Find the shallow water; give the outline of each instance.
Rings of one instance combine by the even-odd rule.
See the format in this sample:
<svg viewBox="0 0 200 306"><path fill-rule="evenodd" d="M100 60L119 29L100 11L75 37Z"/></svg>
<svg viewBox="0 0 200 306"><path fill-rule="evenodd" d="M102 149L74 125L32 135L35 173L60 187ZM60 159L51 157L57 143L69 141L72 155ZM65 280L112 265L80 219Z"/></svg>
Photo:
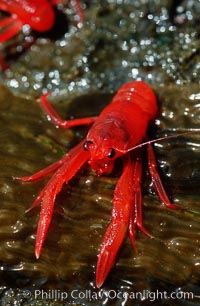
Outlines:
<svg viewBox="0 0 200 306"><path fill-rule="evenodd" d="M150 132L152 138L198 129L200 121L199 114L199 41L198 33L199 1L182 1L178 7L173 7L173 1L123 1L95 1L95 5L85 5L85 25L79 29L72 26L73 16L72 11L68 11L69 31L58 40L38 38L29 50L21 54L17 61L13 61L13 54L7 56L12 69L1 75L0 100L0 156L1 172L0 176L1 218L0 227L1 243L0 247L1 305L76 305L148 305L150 300L156 305L198 305L200 293L199 283L200 275L200 234L199 229L200 213L199 209L200 183L199 135L195 134L155 143L155 148L161 175L170 198L185 209L179 211L169 210L161 206L152 186L145 160L143 178L144 210L144 225L155 238L151 239L140 232L136 233L137 254L132 248L127 238L119 253L117 262L101 290L95 288L95 269L98 251L106 228L109 222L112 205L113 190L120 174L120 165L111 176L98 177L86 165L68 185L64 187L57 199L52 222L40 259L36 260L34 254L35 235L39 211L38 207L27 214L23 213L31 204L46 181L22 184L11 177L29 175L58 159L87 133L87 128L77 128L66 130L56 129L45 117L34 99L44 90L57 89L57 94L52 101L63 118L96 115L110 101L113 94L121 84L132 79L143 79L151 84L157 95L160 111L155 127ZM173 292L179 293L176 299L164 299L165 290L169 295ZM180 291L192 292L193 298L182 298ZM13 39L13 49L22 40L21 36ZM10 51L10 46L5 46L6 52ZM66 299L62 301L61 294L65 294ZM137 299L133 296L138 292ZM156 296L157 290L161 294Z"/></svg>

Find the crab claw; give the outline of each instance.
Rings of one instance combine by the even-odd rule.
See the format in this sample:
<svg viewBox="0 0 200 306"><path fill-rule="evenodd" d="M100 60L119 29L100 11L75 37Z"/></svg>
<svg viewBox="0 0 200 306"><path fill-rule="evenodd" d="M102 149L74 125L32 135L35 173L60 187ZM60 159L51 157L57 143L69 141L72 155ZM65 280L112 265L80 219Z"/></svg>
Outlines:
<svg viewBox="0 0 200 306"><path fill-rule="evenodd" d="M119 249L126 234L127 230L127 224L123 223L119 220L120 221L112 222L110 225L107 230L103 240L97 264L96 279L96 284L98 288L101 287L110 271L115 261L116 256Z"/></svg>
<svg viewBox="0 0 200 306"><path fill-rule="evenodd" d="M89 153L83 149L83 143L86 141L84 140L68 152L61 160L29 177L22 177L21 180L24 181L32 181L37 180L53 172L55 172L52 177L47 184L42 190L34 202L29 210L36 206L41 202L42 202L41 210L38 225L36 237L36 241L35 252L36 258L39 258L52 217L53 209L56 197L56 196L60 191L64 183L68 183L69 181L89 158Z"/></svg>
<svg viewBox="0 0 200 306"><path fill-rule="evenodd" d="M123 241L127 231L129 224L130 212L132 212L131 205L133 205L133 198L134 190L132 186L133 167L131 167L131 162L129 154L128 156L124 157L124 168L123 173L118 182L116 186L113 201L114 206L113 206L111 222L105 234L102 244L97 264L96 277L96 283L97 287L101 287L106 278L110 271L115 261L115 258L120 247Z"/></svg>
<svg viewBox="0 0 200 306"><path fill-rule="evenodd" d="M124 168L123 172L116 186L114 194L112 216L111 222L105 234L102 244L97 264L96 279L96 283L97 287L101 287L113 265L118 251L122 243L127 231L134 250L136 251L135 240L135 230L136 226L148 236L152 237L146 229L144 228L142 220L142 205L141 186L142 164L142 155L141 148L123 157Z"/></svg>

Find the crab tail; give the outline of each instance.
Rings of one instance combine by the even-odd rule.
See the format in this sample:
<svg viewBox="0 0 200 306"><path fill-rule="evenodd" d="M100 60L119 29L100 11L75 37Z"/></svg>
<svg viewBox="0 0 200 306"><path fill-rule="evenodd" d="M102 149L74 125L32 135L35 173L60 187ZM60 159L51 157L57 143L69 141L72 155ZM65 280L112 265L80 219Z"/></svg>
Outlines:
<svg viewBox="0 0 200 306"><path fill-rule="evenodd" d="M36 258L39 258L41 253L42 247L44 243L45 239L51 220L56 196L62 188L63 184L68 182L88 159L89 157L89 153L83 149L83 145L84 141L83 141L72 149L68 154L70 157L70 159L67 158L61 165L54 174L47 185L41 192L38 197L42 202L41 210L38 225L36 237L36 241L35 252Z"/></svg>

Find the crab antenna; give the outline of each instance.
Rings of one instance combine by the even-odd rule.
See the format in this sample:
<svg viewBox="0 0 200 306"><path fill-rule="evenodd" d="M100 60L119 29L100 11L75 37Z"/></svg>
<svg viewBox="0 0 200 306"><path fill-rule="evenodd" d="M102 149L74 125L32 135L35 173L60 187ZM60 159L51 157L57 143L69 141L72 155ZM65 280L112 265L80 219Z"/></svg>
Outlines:
<svg viewBox="0 0 200 306"><path fill-rule="evenodd" d="M147 141L130 148L127 150L118 150L119 152L124 154L129 152L138 148L140 148L148 144L153 143L160 141L167 140L165 139L175 138L181 136L187 135L190 134L199 133L200 131L200 130L197 129L197 130L190 131L177 134L168 136L166 136L159 138Z"/></svg>

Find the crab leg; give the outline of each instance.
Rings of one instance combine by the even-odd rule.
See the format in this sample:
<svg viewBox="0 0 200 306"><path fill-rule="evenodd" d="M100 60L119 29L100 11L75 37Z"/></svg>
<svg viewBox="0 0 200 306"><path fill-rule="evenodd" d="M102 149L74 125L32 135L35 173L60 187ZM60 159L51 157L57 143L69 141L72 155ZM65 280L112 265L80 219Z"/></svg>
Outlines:
<svg viewBox="0 0 200 306"><path fill-rule="evenodd" d="M0 28L2 28L8 26L10 25L8 24L12 24L15 20L13 17L9 17L2 19L0 22Z"/></svg>
<svg viewBox="0 0 200 306"><path fill-rule="evenodd" d="M22 181L25 182L31 182L36 181L56 171L64 162L70 158L68 153L63 158L50 165L43 169L37 172L30 176L18 177L16 177L14 178Z"/></svg>
<svg viewBox="0 0 200 306"><path fill-rule="evenodd" d="M54 109L48 100L48 96L52 93L51 92L47 92L49 93L42 95L38 101L40 104L43 110L50 118L54 125L55 125L62 128L69 128L74 126L83 125L88 125L94 122L97 118L98 117L89 117L77 119L67 120L63 120Z"/></svg>
<svg viewBox="0 0 200 306"><path fill-rule="evenodd" d="M134 249L136 250L135 241L135 230L136 226L145 234L150 237L152 237L152 236L145 228L143 224L143 217L142 211L143 213L142 204L142 195L141 186L142 166L142 149L137 149L136 151L132 153L132 157L134 161L134 163L132 160L133 174L132 178L133 192L133 201L134 205L131 205L131 210L129 224L129 228L128 230L130 239Z"/></svg>
<svg viewBox="0 0 200 306"><path fill-rule="evenodd" d="M133 195L132 180L133 170L132 163L130 157L130 153L124 157L124 169L122 174L116 186L114 194L113 203L112 217L111 222L104 236L97 264L96 277L96 281L97 287L100 287L106 278L115 261L115 258L123 240L127 231L129 225L130 211L132 212L131 207L133 200Z"/></svg>
<svg viewBox="0 0 200 306"><path fill-rule="evenodd" d="M181 207L175 204L172 204L169 199L167 195L163 185L157 169L157 166L155 154L151 143L149 144L147 144L148 165L150 174L152 178L152 180L157 192L160 199L165 206L172 209L181 209Z"/></svg>
<svg viewBox="0 0 200 306"><path fill-rule="evenodd" d="M63 120L54 109L50 103L47 98L51 93L50 91L49 93L42 95L38 101L39 101L43 110L50 118L52 120L53 124L62 128L69 128L73 126L86 125L93 123L96 119L98 117L90 117L73 120ZM21 181L28 182L35 181L44 177L54 172L64 163L71 159L71 155L76 153L75 152L77 151L76 146L74 149L69 152L62 158L56 162L49 166L37 172L30 176L18 177L14 177L14 179L23 180Z"/></svg>
<svg viewBox="0 0 200 306"><path fill-rule="evenodd" d="M56 196L60 191L64 183L68 183L68 182L75 174L88 159L89 157L89 153L83 149L83 140L82 142L75 147L75 148L70 151L71 158L60 166L44 189L41 191L42 195L42 203L39 221L37 230L36 239L36 243L35 250L36 258L39 258L44 242L51 220Z"/></svg>
<svg viewBox="0 0 200 306"><path fill-rule="evenodd" d="M62 158L54 163L39 171L30 176L18 177L14 177L14 179L20 180L24 182L29 182L36 181L54 172L59 168L65 163L69 161L71 158L73 153L74 155L76 150L77 152L79 152L75 149L78 147L75 147L70 151Z"/></svg>
<svg viewBox="0 0 200 306"><path fill-rule="evenodd" d="M20 31L22 26L22 22L19 20L12 17L7 17L0 21L0 29L4 27L6 27L6 29L0 32L0 43L2 43L6 41L14 36Z"/></svg>

